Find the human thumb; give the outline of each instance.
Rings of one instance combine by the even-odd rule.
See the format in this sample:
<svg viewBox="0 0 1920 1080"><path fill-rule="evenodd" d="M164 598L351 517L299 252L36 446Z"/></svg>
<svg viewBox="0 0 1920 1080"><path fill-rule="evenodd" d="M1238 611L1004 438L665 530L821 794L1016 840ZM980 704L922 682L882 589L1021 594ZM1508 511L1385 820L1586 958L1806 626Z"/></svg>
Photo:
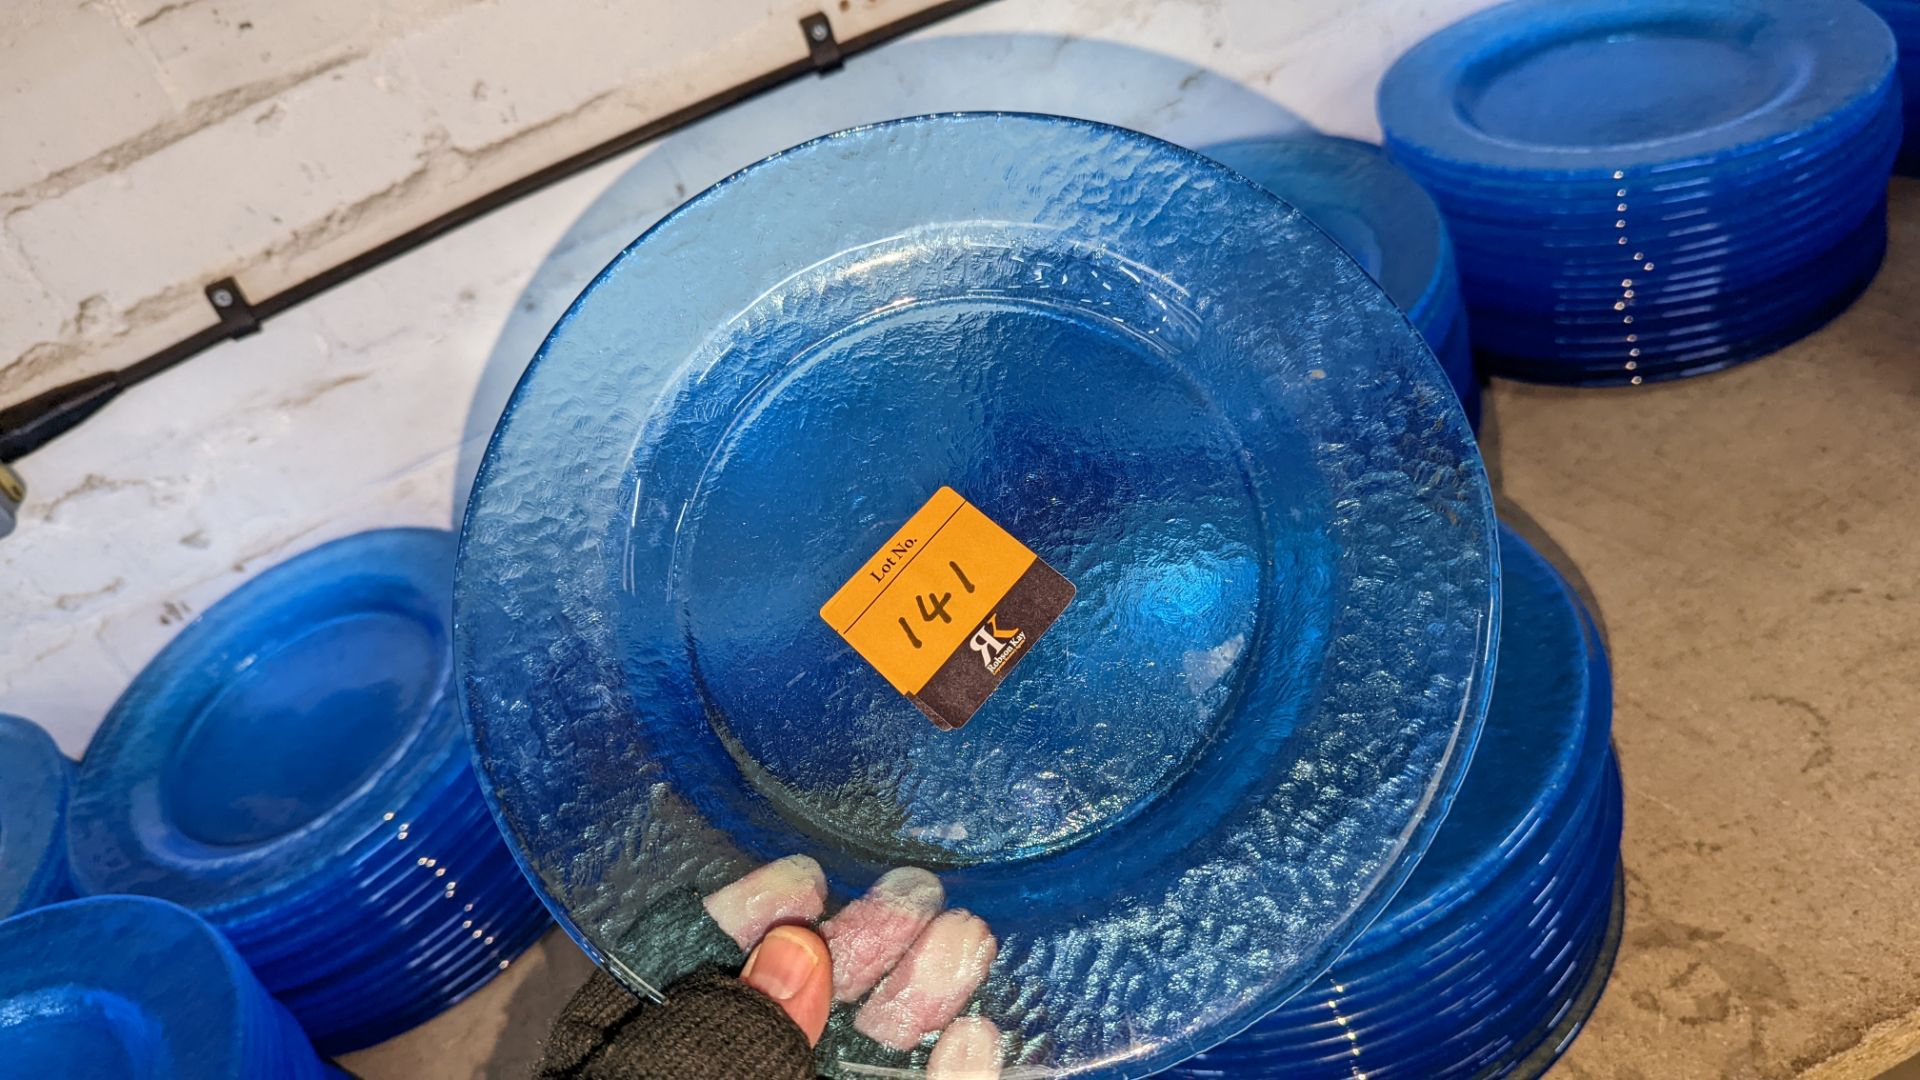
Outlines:
<svg viewBox="0 0 1920 1080"><path fill-rule="evenodd" d="M831 960L825 941L806 927L787 925L774 928L751 953L740 975L743 982L775 1001L804 1034L810 1046L817 1043L824 1029L831 1002Z"/></svg>

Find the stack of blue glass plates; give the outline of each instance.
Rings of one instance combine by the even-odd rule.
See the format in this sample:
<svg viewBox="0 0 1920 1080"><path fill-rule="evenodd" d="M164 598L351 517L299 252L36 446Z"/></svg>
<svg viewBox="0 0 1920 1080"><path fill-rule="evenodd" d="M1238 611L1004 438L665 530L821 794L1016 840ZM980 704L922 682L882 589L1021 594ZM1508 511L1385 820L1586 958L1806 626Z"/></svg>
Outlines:
<svg viewBox="0 0 1920 1080"><path fill-rule="evenodd" d="M116 896L67 901L0 921L0 1071L9 1077L69 1080L347 1080L346 1074L322 1062L290 1014L270 997L229 943L200 917L171 903L140 897Z"/></svg>
<svg viewBox="0 0 1920 1080"><path fill-rule="evenodd" d="M65 827L74 768L46 732L26 719L0 713L0 918L61 899L69 894L65 854Z"/></svg>
<svg viewBox="0 0 1920 1080"><path fill-rule="evenodd" d="M474 775L450 683L450 596L454 539L442 530L402 529L365 533L323 546L262 574L193 621L134 681L99 728L81 766L69 826L73 879L80 892L144 893L185 905L218 926L327 1054L369 1045L427 1019L479 986L537 937L548 921L493 825Z"/></svg>
<svg viewBox="0 0 1920 1080"><path fill-rule="evenodd" d="M1438 208L1416 181L1371 144L1331 136L1303 135L1238 141L1204 148L1202 152L1257 182L1306 214L1365 268L1405 312L1434 351L1475 429L1480 418L1480 385L1475 372L1452 243Z"/></svg>
<svg viewBox="0 0 1920 1080"><path fill-rule="evenodd" d="M1898 44L1899 60L1899 78L1903 99L1904 135L1896 169L1905 175L1920 176L1920 0L1865 0L1888 25Z"/></svg>
<svg viewBox="0 0 1920 1080"><path fill-rule="evenodd" d="M1563 1051L1591 1011L1611 969L1621 916L1618 866L1622 794L1610 743L1611 694L1607 660L1586 610L1552 567L1512 531L1502 531L1503 613L1496 684L1483 735L1448 816L1427 853L1387 911L1318 982L1246 1032L1175 1070L1182 1077L1443 1077L1537 1075Z"/></svg>
<svg viewBox="0 0 1920 1080"><path fill-rule="evenodd" d="M663 987L682 972L671 946L709 928L692 901L771 858L805 855L821 867L827 915L902 864L935 871L967 939L929 944L944 957L837 1007L815 1066L841 1078L919 1069L956 1011L995 1025L1016 1076L1140 1077L1221 1041L1305 987L1373 920L1429 841L1485 713L1497 576L1495 527L1479 454L1453 390L1403 311L1324 231L1270 192L1203 156L1123 129L1057 117L963 114L903 120L828 136L755 164L680 207L609 265L562 319L519 385L487 452L466 517L455 604L458 663L478 754L505 831L573 934L636 991ZM956 679L1002 677L965 725L935 724L842 636L871 615L873 655L944 660ZM1051 583L1034 554L1078 590L1044 617L966 568ZM850 620L827 623L822 608L850 581L879 589ZM974 504L959 528L900 529L929 505L959 515L952 491Z"/></svg>
<svg viewBox="0 0 1920 1080"><path fill-rule="evenodd" d="M1885 24L1855 0L1518 0L1470 17L1417 45L1391 68L1380 87L1379 110L1389 152L1432 193L1451 227L1479 358L1495 373L1562 384L1627 384L1704 372L1758 357L1812 331L1846 307L1872 279L1885 248L1885 181L1901 138L1901 96L1894 69L1895 44Z"/></svg>

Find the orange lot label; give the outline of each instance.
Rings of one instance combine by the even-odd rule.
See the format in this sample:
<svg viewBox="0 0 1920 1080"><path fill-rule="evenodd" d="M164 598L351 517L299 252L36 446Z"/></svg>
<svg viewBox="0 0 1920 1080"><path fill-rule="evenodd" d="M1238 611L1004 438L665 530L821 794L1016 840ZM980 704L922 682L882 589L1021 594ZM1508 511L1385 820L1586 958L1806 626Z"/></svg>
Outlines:
<svg viewBox="0 0 1920 1080"><path fill-rule="evenodd" d="M1073 588L1028 548L949 487L941 487L820 609L821 617L902 694L909 696L939 726L950 729L963 725L1072 598Z"/></svg>

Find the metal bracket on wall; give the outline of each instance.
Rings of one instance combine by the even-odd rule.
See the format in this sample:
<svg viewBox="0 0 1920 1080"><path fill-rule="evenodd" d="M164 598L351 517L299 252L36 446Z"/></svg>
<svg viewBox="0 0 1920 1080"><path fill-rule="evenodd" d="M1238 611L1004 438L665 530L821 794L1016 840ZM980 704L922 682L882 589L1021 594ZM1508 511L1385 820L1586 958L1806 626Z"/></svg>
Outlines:
<svg viewBox="0 0 1920 1080"><path fill-rule="evenodd" d="M206 285L204 292L214 310L227 337L235 339L247 336L259 330L259 317L235 279L227 277Z"/></svg>
<svg viewBox="0 0 1920 1080"><path fill-rule="evenodd" d="M206 285L204 292L219 321L117 371L98 372L0 409L0 466L26 456L93 415L124 390L165 371L218 344L257 332L262 322L507 204L677 129L810 73L824 74L839 68L847 58L984 3L988 0L945 0L841 42L823 12L799 20L807 55L578 152L416 226L352 258L271 295L251 302L232 277ZM8 503L16 485L0 485L0 537L6 533ZM9 470L0 480L19 478Z"/></svg>
<svg viewBox="0 0 1920 1080"><path fill-rule="evenodd" d="M801 19L799 24L808 46L810 60L816 73L823 75L841 67L843 62L842 50L833 32L830 22L825 14L817 12Z"/></svg>
<svg viewBox="0 0 1920 1080"><path fill-rule="evenodd" d="M124 390L222 341L241 338L257 332L266 313L251 304L235 279L229 277L210 283L203 290L219 321L153 356L121 370L98 372L51 389L24 402L0 409L0 467L22 457L78 425L107 406ZM18 504L24 492L24 483L14 470L0 468L0 536L6 536L17 519Z"/></svg>

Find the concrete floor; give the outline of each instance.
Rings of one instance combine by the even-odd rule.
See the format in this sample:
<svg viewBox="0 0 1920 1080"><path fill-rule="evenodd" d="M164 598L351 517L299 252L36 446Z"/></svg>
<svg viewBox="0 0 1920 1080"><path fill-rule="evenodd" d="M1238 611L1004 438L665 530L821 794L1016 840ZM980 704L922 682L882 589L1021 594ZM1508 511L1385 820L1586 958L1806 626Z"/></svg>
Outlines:
<svg viewBox="0 0 1920 1080"><path fill-rule="evenodd" d="M1722 374L1642 391L1592 393L1498 384L1486 448L1500 496L1542 526L1583 575L1607 627L1616 677L1616 739L1626 783L1627 931L1612 986L1561 1070L1569 1077L1869 1077L1914 1054L1920 1036L1920 873L1913 838L1920 829L1920 767L1912 753L1920 688L1920 550L1913 538L1920 502L1920 184L1899 180L1892 190L1893 251L1869 294L1826 330L1767 360Z"/></svg>
<svg viewBox="0 0 1920 1080"><path fill-rule="evenodd" d="M1568 561L1606 623L1617 683L1616 738L1626 780L1627 930L1613 981L1591 1024L1556 1072L1570 1078L1875 1077L1920 1049L1920 760L1914 753L1920 672L1920 280L1920 183L1894 183L1892 254L1870 293L1826 330L1767 360L1714 376L1637 390L1581 391L1495 383L1483 442L1507 516ZM417 1031L344 1061L366 1079L524 1077L542 1031L589 966L558 932L477 997Z"/></svg>
<svg viewBox="0 0 1920 1080"><path fill-rule="evenodd" d="M593 965L564 933L555 928L504 972L454 1009L397 1038L342 1059L339 1063L365 1080L521 1080L531 1075L545 1033L573 991L591 975Z"/></svg>

